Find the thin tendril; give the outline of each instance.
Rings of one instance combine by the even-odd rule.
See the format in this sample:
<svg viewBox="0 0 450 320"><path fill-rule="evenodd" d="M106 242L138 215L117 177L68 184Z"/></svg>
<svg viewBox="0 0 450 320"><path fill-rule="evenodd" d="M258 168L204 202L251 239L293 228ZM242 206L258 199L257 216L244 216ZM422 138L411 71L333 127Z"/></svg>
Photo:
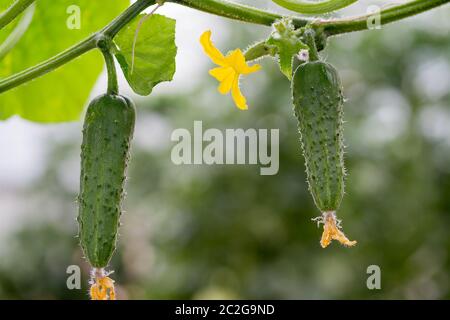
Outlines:
<svg viewBox="0 0 450 320"><path fill-rule="evenodd" d="M139 21L137 27L135 31L132 47L132 54L131 69L130 74L132 74L134 69L135 55L135 48L139 32L144 22L148 20L154 13L157 9L163 5L163 3L158 3L151 11L149 14L143 16Z"/></svg>

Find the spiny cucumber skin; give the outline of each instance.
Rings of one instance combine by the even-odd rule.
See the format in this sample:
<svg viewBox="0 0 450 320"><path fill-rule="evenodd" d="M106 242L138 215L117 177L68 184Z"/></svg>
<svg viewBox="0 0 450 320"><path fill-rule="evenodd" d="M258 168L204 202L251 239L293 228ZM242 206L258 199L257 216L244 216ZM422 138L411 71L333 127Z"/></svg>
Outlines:
<svg viewBox="0 0 450 320"><path fill-rule="evenodd" d="M304 156L309 189L316 205L321 212L336 211L339 207L344 194L344 181L345 177L343 127L343 98L341 82L337 70L329 64L321 61L314 61L302 64L295 71L292 83L292 90L294 109L294 113L298 120L298 124L301 137L301 143Z"/></svg>
<svg viewBox="0 0 450 320"><path fill-rule="evenodd" d="M106 267L116 247L117 236L122 209L121 205L124 193L125 174L129 158L129 151L135 123L135 107L131 100L122 96L105 94L94 99L88 107L83 128L83 139L81 149L81 166L79 204L79 213L78 217L80 242L85 255L92 266L98 268Z"/></svg>

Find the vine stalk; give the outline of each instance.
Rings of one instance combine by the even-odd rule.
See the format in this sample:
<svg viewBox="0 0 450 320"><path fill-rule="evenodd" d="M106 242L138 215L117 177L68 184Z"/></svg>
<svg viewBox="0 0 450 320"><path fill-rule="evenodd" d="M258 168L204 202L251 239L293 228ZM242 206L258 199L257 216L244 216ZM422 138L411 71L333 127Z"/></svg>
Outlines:
<svg viewBox="0 0 450 320"><path fill-rule="evenodd" d="M127 24L146 8L155 4L157 0L138 0L104 28L91 36L51 58L39 64L4 79L0 80L0 93L4 92L45 74L63 65L96 47L96 40L100 36L105 36L111 39ZM270 12L225 0L165 0L171 2L209 13L245 22L270 26L277 20L283 18L283 16ZM364 15L345 19L337 19L315 20L299 17L292 17L293 24L298 28L302 27L309 23L313 29L321 30L325 36L332 36L340 34L368 29L367 20L370 16ZM450 2L450 0L414 0L403 4L381 10L380 15L381 23L386 24L426 11ZM0 16L0 29L6 22L11 20L26 8L25 4L31 4L35 0L17 0L13 5L14 10L10 8ZM22 7L23 10L17 13Z"/></svg>
<svg viewBox="0 0 450 320"><path fill-rule="evenodd" d="M399 20L421 13L450 2L450 0L414 0L403 4L383 9L379 12L381 25L384 25ZM342 19L324 20L320 20L313 22L313 26L317 28L323 28L323 30L327 36L331 36L346 33L365 30L369 29L367 22L371 17L371 14L361 16Z"/></svg>
<svg viewBox="0 0 450 320"><path fill-rule="evenodd" d="M4 11L5 12L0 13L0 30L2 29L11 22L19 15L36 0L15 0L15 2L8 8Z"/></svg>
<svg viewBox="0 0 450 320"><path fill-rule="evenodd" d="M277 20L283 18L283 16L275 13L259 9L249 6L225 0L167 0L167 2L171 2L185 6L205 12L240 21L263 25L270 26ZM302 27L313 20L308 18L300 17L291 17L295 27Z"/></svg>

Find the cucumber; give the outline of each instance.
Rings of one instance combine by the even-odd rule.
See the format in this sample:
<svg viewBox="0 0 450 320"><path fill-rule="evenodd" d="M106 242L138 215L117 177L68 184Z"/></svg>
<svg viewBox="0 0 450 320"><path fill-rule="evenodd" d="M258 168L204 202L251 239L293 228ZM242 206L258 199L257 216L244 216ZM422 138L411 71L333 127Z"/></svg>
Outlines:
<svg viewBox="0 0 450 320"><path fill-rule="evenodd" d="M337 70L328 63L320 61L314 61L300 65L295 71L292 84L292 91L294 107L294 113L297 117L300 132L309 188L315 203L321 212L336 211L339 207L344 194L344 180L345 176L344 157L343 124L343 98L341 82Z"/></svg>
<svg viewBox="0 0 450 320"><path fill-rule="evenodd" d="M320 243L323 248L327 247L334 239L347 246L354 246L357 241L350 241L341 230L340 222L335 214L339 207L344 196L345 180L343 124L343 105L344 101L342 85L337 71L331 64L318 60L301 64L294 73L292 84L292 93L294 108L294 113L297 119L301 138L301 143L305 161L308 185L316 206L321 211L322 215L314 220L325 225Z"/></svg>
<svg viewBox="0 0 450 320"><path fill-rule="evenodd" d="M79 235L81 246L88 261L95 268L103 268L107 266L115 249L122 208L121 208L124 191L125 174L129 158L130 143L133 135L135 120L135 108L133 102L126 97L115 94L105 94L96 98L89 104L85 118L83 130L83 139L81 149L81 166L79 202L79 214L77 220L79 224Z"/></svg>

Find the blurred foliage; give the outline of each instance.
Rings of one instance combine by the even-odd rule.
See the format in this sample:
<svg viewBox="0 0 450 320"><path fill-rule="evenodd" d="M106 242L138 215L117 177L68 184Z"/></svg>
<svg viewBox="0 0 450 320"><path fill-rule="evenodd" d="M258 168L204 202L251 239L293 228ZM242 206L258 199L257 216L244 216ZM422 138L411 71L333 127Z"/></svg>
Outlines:
<svg viewBox="0 0 450 320"><path fill-rule="evenodd" d="M138 299L231 298L262 299L333 299L338 298L367 299L450 298L450 239L448 235L450 219L450 134L445 128L450 126L450 93L448 88L450 47L447 34L396 25L382 30L350 35L332 40L323 55L341 71L347 97L345 126L347 146L346 162L348 169L347 194L338 213L349 237L358 241L356 248L348 249L335 244L324 250L319 247L320 231L310 219L319 215L307 190L295 118L292 114L289 83L271 60L263 61L263 71L246 79L243 84L251 107L248 112L239 112L228 98L218 95L215 81L207 76L206 70L198 72L205 80L189 94L175 92L139 101L137 131L129 178L119 249L112 263L121 297ZM37 226L34 222L13 236L9 250L0 259L0 298L86 298L85 289L70 291L65 288L66 269L69 264L82 264L85 276L89 273L75 240L76 191L66 188L58 177L69 161L77 161L80 135L67 142L54 142L45 175L23 195L43 198L40 208L59 213ZM194 120L203 120L203 128L280 128L280 170L276 176L259 176L259 166L175 166L170 160L170 134L175 127L192 129ZM380 265L382 276L382 289L370 291L366 288L367 266ZM238 37L250 39L250 34L235 28Z"/></svg>
<svg viewBox="0 0 450 320"><path fill-rule="evenodd" d="M35 3L36 9L32 22L24 35L13 49L0 62L0 78L3 79L50 58L54 55L84 39L96 31L103 27L127 7L129 0L114 0L114 4L105 11L104 4L99 1L81 0L40 0ZM41 77L0 95L0 119L6 119L17 114L26 119L39 122L56 122L77 120L93 86L102 70L102 57L98 52L91 52L61 67L44 77ZM79 29L69 27L77 15L77 11L81 17ZM0 31L0 43L10 34L9 27ZM81 73L84 81L74 81ZM36 105L40 106L37 110Z"/></svg>

